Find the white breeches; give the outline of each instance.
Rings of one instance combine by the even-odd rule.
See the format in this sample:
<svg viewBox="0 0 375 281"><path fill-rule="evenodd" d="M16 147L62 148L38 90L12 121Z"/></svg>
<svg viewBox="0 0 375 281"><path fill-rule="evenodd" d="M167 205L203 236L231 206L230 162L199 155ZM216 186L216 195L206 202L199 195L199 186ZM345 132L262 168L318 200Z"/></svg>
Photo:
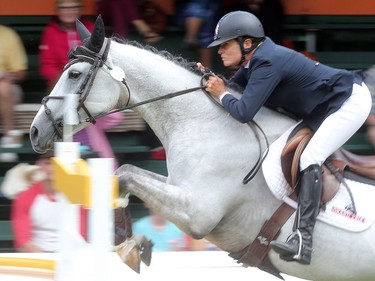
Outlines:
<svg viewBox="0 0 375 281"><path fill-rule="evenodd" d="M317 164L321 166L326 159L334 152L349 140L349 139L363 124L366 120L370 112L372 104L371 95L365 83L362 83L362 85L354 84L352 94L343 104L341 108L326 118L315 133L306 147L300 158L300 169L301 171L313 164Z"/></svg>

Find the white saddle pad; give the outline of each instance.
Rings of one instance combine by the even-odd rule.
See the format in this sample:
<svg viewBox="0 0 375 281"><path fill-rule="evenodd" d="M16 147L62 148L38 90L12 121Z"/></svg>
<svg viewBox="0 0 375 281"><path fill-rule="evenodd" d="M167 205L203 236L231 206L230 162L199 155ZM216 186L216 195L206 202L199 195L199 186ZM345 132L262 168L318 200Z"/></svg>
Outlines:
<svg viewBox="0 0 375 281"><path fill-rule="evenodd" d="M321 210L317 219L333 226L354 232L360 232L370 227L375 219L375 205L373 201L375 198L375 186L370 185L347 179L345 181L351 191L357 213L353 214L352 210L353 206L350 194L342 183L339 190L331 201L327 203L325 211ZM267 156L262 165L262 170L266 181L271 191L278 199L282 200L296 209L298 203L287 197L291 194L292 190L283 175L281 167L280 155L287 141L288 136L295 126L293 126L277 140L271 145Z"/></svg>

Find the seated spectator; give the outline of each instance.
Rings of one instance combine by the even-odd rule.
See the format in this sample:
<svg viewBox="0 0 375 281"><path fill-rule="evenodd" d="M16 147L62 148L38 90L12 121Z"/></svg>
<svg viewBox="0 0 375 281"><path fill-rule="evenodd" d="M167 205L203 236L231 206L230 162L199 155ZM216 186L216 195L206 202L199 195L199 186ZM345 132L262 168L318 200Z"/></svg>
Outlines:
<svg viewBox="0 0 375 281"><path fill-rule="evenodd" d="M46 79L49 90L52 89L59 78L65 66L69 60L67 55L70 50L81 44L81 41L76 30L76 19L79 19L86 26L89 31L93 31L94 23L81 17L83 5L82 0L56 0L56 8L57 16L53 18L49 24L44 28L39 48L40 70L41 75Z"/></svg>
<svg viewBox="0 0 375 281"><path fill-rule="evenodd" d="M12 202L11 211L11 221L14 238L14 247L20 252L54 252L58 251L59 229L63 218L62 211L63 206L67 199L60 193L54 189L52 179L52 162L50 158L54 155L51 151L40 157L36 164L39 168L23 169L27 172L23 175L12 173L6 175L14 179L5 178L8 187L2 187L6 189L16 188L17 193L19 186L25 185L22 181L31 185L25 190L13 195L15 197ZM87 237L86 216L84 209L81 209L81 235L86 238ZM35 173L39 173L36 180ZM9 195L9 191L4 193Z"/></svg>
<svg viewBox="0 0 375 281"><path fill-rule="evenodd" d="M138 33L143 37L144 43L148 44L152 44L158 42L163 38L159 34L152 30L148 24L141 16L139 6L135 0L98 0L97 6L98 8L98 12L102 15L104 20L108 22L112 27L115 35L123 39L129 38L129 31L131 26L134 26Z"/></svg>
<svg viewBox="0 0 375 281"><path fill-rule="evenodd" d="M22 100L22 90L19 84L26 77L27 65L27 56L21 39L17 33L9 27L0 24L0 106L0 120L2 123L3 129L1 141L1 146L12 147L17 147L22 146L21 138L17 137L18 132L14 132L14 118L13 120L14 105Z"/></svg>
<svg viewBox="0 0 375 281"><path fill-rule="evenodd" d="M152 208L148 208L149 212L149 216L146 216L137 220L133 224L133 233L136 235L145 235L154 245L153 250L157 252L172 251L198 251L217 250L217 247L205 239L194 239L190 236L182 232L178 227L155 212Z"/></svg>
<svg viewBox="0 0 375 281"><path fill-rule="evenodd" d="M218 10L219 6L218 1L212 0L192 0L190 1L177 1L177 17L176 15L177 24L185 28L185 37L183 43L183 47L190 50L198 50L199 56L199 60L203 65L207 65L208 68L212 68L212 57L213 53L212 49L208 49L207 46L211 43L213 34L212 31L215 27L218 17Z"/></svg>
<svg viewBox="0 0 375 281"><path fill-rule="evenodd" d="M155 212L153 208L149 208L150 215L136 220L133 224L133 233L136 235L145 235L154 245L153 250L158 252L165 251L175 251L182 250L186 249L184 233L175 225L171 222L162 217Z"/></svg>

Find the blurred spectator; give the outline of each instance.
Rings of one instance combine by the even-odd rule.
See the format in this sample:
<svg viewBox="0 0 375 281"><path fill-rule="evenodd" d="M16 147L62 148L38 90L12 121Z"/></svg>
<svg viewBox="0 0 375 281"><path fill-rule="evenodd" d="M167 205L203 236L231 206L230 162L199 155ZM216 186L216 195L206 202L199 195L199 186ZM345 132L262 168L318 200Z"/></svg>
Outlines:
<svg viewBox="0 0 375 281"><path fill-rule="evenodd" d="M285 20L285 13L283 4L281 0L221 0L220 13L220 17L230 12L240 10L244 11L248 11L257 16L257 17L261 22L265 32L276 44L285 45L285 39L284 32L283 28Z"/></svg>
<svg viewBox="0 0 375 281"><path fill-rule="evenodd" d="M165 8L162 8L162 4L160 4L155 0L141 0L139 1L138 1L140 9L141 16L153 31L160 34L166 31L167 28L169 23L169 17ZM169 1L172 2L175 0L169 0L163 2L166 3ZM173 7L175 6L172 3L168 3Z"/></svg>
<svg viewBox="0 0 375 281"><path fill-rule="evenodd" d="M112 27L115 34L117 36L124 39L129 37L129 31L132 25L134 26L138 33L143 37L144 43L148 44L152 44L158 42L163 38L157 32L153 31L146 21L142 18L140 12L140 8L135 0L97 0L97 5L98 11L103 17L104 21L108 21Z"/></svg>
<svg viewBox="0 0 375 281"><path fill-rule="evenodd" d="M11 221L14 238L14 247L20 252L54 252L58 251L59 239L59 228L63 218L62 209L66 199L63 195L55 190L52 184L52 165L51 158L54 153L48 152L40 157L35 166L16 166L14 171L7 172L2 188L4 194L13 199L11 209ZM80 224L81 228L81 235L86 238L87 237L86 216L84 209L82 207ZM20 191L24 186L28 186L25 191ZM13 195L11 190L14 189Z"/></svg>
<svg viewBox="0 0 375 281"><path fill-rule="evenodd" d="M182 232L178 227L155 212L152 208L148 208L149 212L149 216L144 217L137 220L133 223L133 232L137 235L145 235L154 245L153 250L158 252L165 251L197 251L218 250L217 247L205 239L194 239L190 236Z"/></svg>
<svg viewBox="0 0 375 281"><path fill-rule="evenodd" d="M190 50L198 50L199 54L199 60L203 65L207 65L208 68L212 67L212 59L213 51L206 48L212 40L214 27L215 27L218 17L219 2L215 0L192 0L188 1L182 0L178 0L176 4L177 6L177 11L176 20L178 25L184 27L185 31L185 37L183 43L183 48Z"/></svg>
<svg viewBox="0 0 375 281"><path fill-rule="evenodd" d="M27 64L27 56L21 39L17 33L12 29L4 25L0 25L0 106L0 119L2 123L3 129L1 141L1 146L12 147L17 147L22 146L22 138L19 137L19 132L14 131L14 122L13 118L14 105L22 100L22 88L17 84L26 78Z"/></svg>
<svg viewBox="0 0 375 281"><path fill-rule="evenodd" d="M148 208L150 213L149 216L144 217L137 220L133 223L133 233L136 235L145 235L154 245L153 250L158 252L165 251L175 251L182 250L186 249L184 233L174 224L157 214L152 208Z"/></svg>
<svg viewBox="0 0 375 281"><path fill-rule="evenodd" d="M59 78L62 72L64 67L69 61L67 55L69 51L82 43L79 38L76 28L76 19L81 17L82 7L82 0L56 0L56 5L57 17L50 22L43 32L40 48L40 72L47 81L49 89L51 90ZM100 157L116 158L106 136L105 130L115 126L124 118L123 113L117 112L98 119L95 125L90 125L85 129L79 132L74 136L74 140L83 144L98 152ZM93 31L94 23L83 18L79 20L87 27L89 31ZM115 163L115 169L118 163Z"/></svg>
<svg viewBox="0 0 375 281"><path fill-rule="evenodd" d="M81 19L81 13L83 8L82 4L82 0L56 0L56 8L57 16L51 20L51 21L45 28L42 35L41 43L39 47L40 68L40 72L47 82L49 90L52 89L62 73L64 67L69 61L67 55L70 50L81 44L76 28L75 22L78 18L87 27L89 31L93 31L94 23L83 18Z"/></svg>

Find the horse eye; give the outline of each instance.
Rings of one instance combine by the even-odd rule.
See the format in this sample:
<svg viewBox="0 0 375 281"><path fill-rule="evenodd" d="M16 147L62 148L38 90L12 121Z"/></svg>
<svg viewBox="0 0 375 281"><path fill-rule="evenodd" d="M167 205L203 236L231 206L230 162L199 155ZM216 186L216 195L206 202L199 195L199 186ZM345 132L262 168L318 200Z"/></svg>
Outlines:
<svg viewBox="0 0 375 281"><path fill-rule="evenodd" d="M70 72L69 73L69 78L72 79L78 79L80 77L81 73L81 72L76 71L72 71Z"/></svg>

